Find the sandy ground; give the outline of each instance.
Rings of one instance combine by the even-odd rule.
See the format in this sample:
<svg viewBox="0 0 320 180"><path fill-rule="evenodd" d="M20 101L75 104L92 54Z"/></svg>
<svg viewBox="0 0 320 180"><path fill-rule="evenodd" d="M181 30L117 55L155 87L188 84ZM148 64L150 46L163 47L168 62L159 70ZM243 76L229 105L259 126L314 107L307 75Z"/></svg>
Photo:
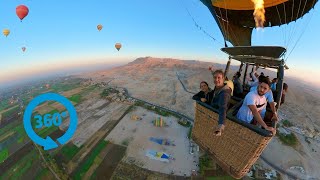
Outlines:
<svg viewBox="0 0 320 180"><path fill-rule="evenodd" d="M198 152L195 152L192 156L189 152L190 148L189 149L190 144L189 139L187 139L188 128L183 127L177 123L177 119L173 117L163 117L165 121L170 127L155 127L152 122L158 115L139 107L137 107L134 111L128 113L107 137L106 139L116 144L122 145L124 141L129 141L128 147L124 161L135 161L138 166L154 171L170 174L173 170L175 175L185 175L190 176L192 170L198 170L197 165L199 157ZM176 160L172 160L168 163L150 159L146 155L146 150L149 149L166 153L172 156ZM175 146L170 146L160 145L153 142L149 141L149 137L163 138L167 138L174 142ZM131 120L131 115L137 115L143 118L142 120L134 121L136 120ZM145 116L141 115L145 114Z"/></svg>

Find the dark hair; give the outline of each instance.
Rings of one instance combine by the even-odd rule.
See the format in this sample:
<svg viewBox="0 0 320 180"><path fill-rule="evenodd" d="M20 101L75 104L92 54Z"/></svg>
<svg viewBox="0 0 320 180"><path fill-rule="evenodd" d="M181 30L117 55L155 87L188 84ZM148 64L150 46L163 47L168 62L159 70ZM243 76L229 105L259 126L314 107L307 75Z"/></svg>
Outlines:
<svg viewBox="0 0 320 180"><path fill-rule="evenodd" d="M237 76L238 78L241 77L241 73L239 72L237 72L236 74L236 78Z"/></svg>
<svg viewBox="0 0 320 180"><path fill-rule="evenodd" d="M277 78L273 78L273 81L277 80Z"/></svg>
<svg viewBox="0 0 320 180"><path fill-rule="evenodd" d="M261 75L258 77L258 81L261 83L264 78L267 78L263 75Z"/></svg>
<svg viewBox="0 0 320 180"><path fill-rule="evenodd" d="M215 71L214 70L213 75L218 74L222 74L223 78L224 77L224 73L222 69L220 69Z"/></svg>
<svg viewBox="0 0 320 180"><path fill-rule="evenodd" d="M260 78L259 76L259 82L262 83L266 83L270 88L270 81L268 77L264 77Z"/></svg>
<svg viewBox="0 0 320 180"><path fill-rule="evenodd" d="M283 90L287 91L288 89L288 85L285 83L283 83Z"/></svg>
<svg viewBox="0 0 320 180"><path fill-rule="evenodd" d="M209 87L208 83L206 81L202 81L200 84L200 88L201 88L201 84L204 83Z"/></svg>

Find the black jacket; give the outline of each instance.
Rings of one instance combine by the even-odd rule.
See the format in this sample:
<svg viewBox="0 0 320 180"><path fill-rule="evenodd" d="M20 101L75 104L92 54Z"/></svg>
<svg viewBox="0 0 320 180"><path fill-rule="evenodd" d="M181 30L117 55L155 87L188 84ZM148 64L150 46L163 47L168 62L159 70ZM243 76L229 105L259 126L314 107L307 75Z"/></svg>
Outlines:
<svg viewBox="0 0 320 180"><path fill-rule="evenodd" d="M213 91L210 90L206 95L203 91L201 91L199 92L192 97L193 100L201 101L201 98L204 98L208 101L204 102L209 105L210 105L213 99Z"/></svg>

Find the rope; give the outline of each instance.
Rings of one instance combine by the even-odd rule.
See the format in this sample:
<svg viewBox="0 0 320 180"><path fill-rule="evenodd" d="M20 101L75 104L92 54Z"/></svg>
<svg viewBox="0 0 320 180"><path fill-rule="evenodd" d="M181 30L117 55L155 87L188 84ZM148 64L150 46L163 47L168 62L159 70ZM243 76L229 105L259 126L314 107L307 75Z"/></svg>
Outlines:
<svg viewBox="0 0 320 180"><path fill-rule="evenodd" d="M298 18L301 6L301 1L303 0L300 0L299 5L299 6L296 18L295 17L296 21ZM293 34L295 31L297 26L294 27L294 31ZM291 40L291 39L290 38L290 40Z"/></svg>
<svg viewBox="0 0 320 180"><path fill-rule="evenodd" d="M276 6L277 11L279 18L280 24L282 24L282 22L280 14L278 8L278 6ZM283 38L283 43L284 41L285 42L284 35L285 34L283 28L280 28L282 32L283 37L282 35ZM285 43L284 43L284 44L285 44Z"/></svg>
<svg viewBox="0 0 320 180"><path fill-rule="evenodd" d="M285 28L285 32L288 32L287 31L287 27L286 23L287 25L286 14L285 4L283 3L282 2L284 10L285 22L285 26L286 24ZM285 46L287 43L287 34L285 33Z"/></svg>
<svg viewBox="0 0 320 180"><path fill-rule="evenodd" d="M226 6L226 1L224 1L224 7L226 12L227 26L227 32L228 36L227 36L230 41L230 38L229 34L230 36L229 31L229 27L228 14Z"/></svg>
<svg viewBox="0 0 320 180"><path fill-rule="evenodd" d="M286 62L288 58L291 54L300 40L302 36L305 32L313 16L314 12L315 11L312 11L311 16L309 19L309 21L307 21L306 26L303 26L304 29L303 30L295 44L293 48L290 52L286 59L285 58L285 62ZM314 1L313 5L314 7L315 0Z"/></svg>
<svg viewBox="0 0 320 180"><path fill-rule="evenodd" d="M223 17L221 11L221 10L219 7L220 17L222 24L223 32L225 32L222 34L224 34L224 40L226 44L226 40L225 36L228 36L225 34L224 33L228 33L229 32L226 32L226 29L224 23L225 20L221 17Z"/></svg>
<svg viewBox="0 0 320 180"><path fill-rule="evenodd" d="M294 21L293 20L294 14L294 10L295 0L293 0L293 2L291 14L291 21L290 22ZM292 36L293 31L291 30L295 28L290 27L289 32L289 40L287 46L288 46ZM294 27L296 27L295 25Z"/></svg>
<svg viewBox="0 0 320 180"><path fill-rule="evenodd" d="M206 35L211 38L211 39L220 43L223 44L221 41L219 41L215 38L202 28L203 27L199 25L193 17L188 9L182 1L183 0L179 0L181 1L181 4L183 4L184 8L187 12L187 13L194 23L196 27Z"/></svg>
<svg viewBox="0 0 320 180"><path fill-rule="evenodd" d="M294 30L289 38L289 42L288 42L287 46L289 46L293 40L294 34L296 33L297 27L300 27L296 25L295 27L294 25ZM299 6L296 18L296 21L298 19L301 6L301 1L303 0L300 0ZM308 1L305 1L305 3L302 13L303 15L306 6L306 2Z"/></svg>

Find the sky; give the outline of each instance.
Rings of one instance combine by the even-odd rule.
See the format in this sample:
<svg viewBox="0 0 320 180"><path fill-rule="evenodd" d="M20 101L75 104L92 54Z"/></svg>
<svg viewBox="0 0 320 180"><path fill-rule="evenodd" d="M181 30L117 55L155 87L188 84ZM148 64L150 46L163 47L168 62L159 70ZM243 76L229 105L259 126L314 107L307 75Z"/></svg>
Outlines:
<svg viewBox="0 0 320 180"><path fill-rule="evenodd" d="M228 57L219 50L224 46L222 34L208 9L198 0L164 0L160 1L142 0L129 1L109 0L80 0L76 1L56 0L0 0L0 29L11 29L8 38L0 33L0 83L21 78L36 73L49 72L74 67L101 64L125 63L144 56L175 58L186 60L197 60L211 62L226 63ZM258 31L254 30L252 37L252 45L277 45L286 47L288 50L286 63L290 68L285 74L302 77L320 85L320 79L313 78L320 75L317 70L320 66L318 58L320 36L315 32L320 32L320 2L307 15L295 22L280 27L266 28ZM28 6L29 10L28 15L21 23L15 12L15 7L21 4ZM121 51L117 51L114 46L119 41L122 45ZM100 32L96 29L98 24L102 24L103 28ZM202 30L211 35L215 40L206 35ZM26 51L22 52L21 47L26 47ZM195 22L200 26L201 30L196 26Z"/></svg>

